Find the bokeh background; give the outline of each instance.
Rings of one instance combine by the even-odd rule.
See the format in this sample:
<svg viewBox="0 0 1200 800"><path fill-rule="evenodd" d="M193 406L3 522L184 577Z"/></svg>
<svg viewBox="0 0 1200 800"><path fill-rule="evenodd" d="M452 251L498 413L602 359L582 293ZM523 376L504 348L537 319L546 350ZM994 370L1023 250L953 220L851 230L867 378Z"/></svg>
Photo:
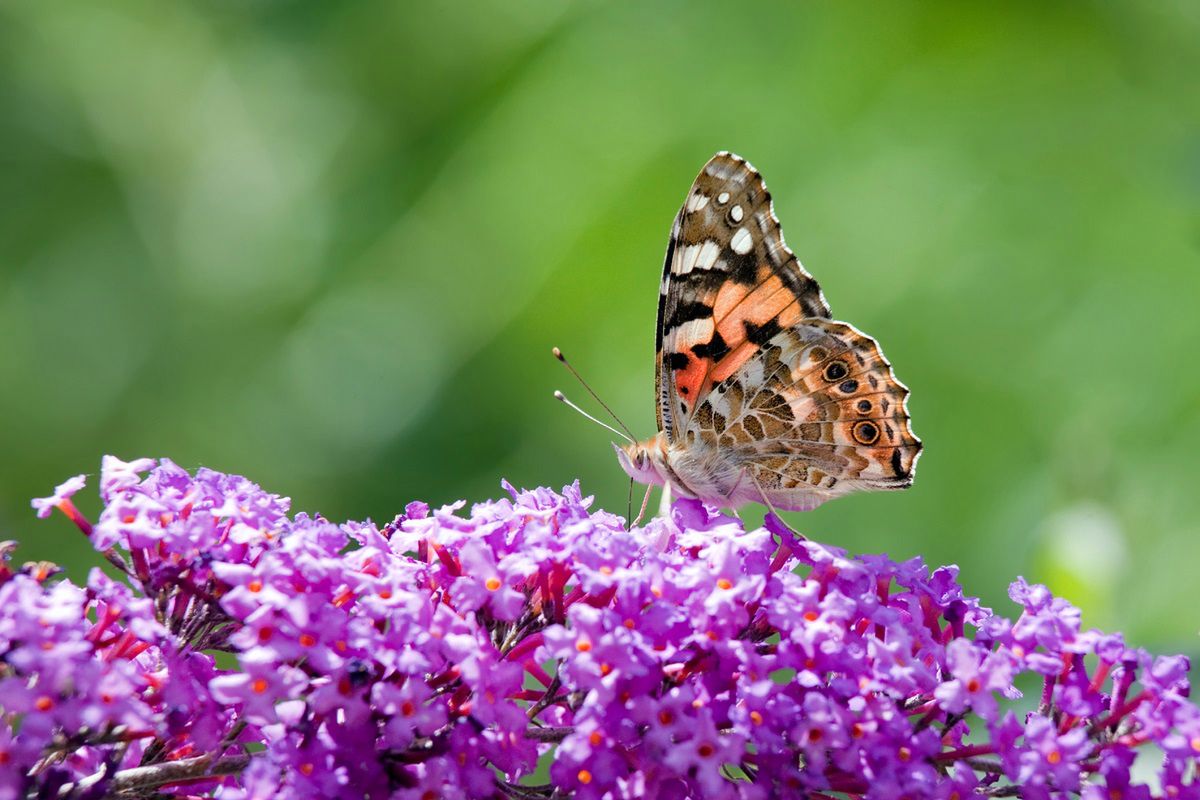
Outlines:
<svg viewBox="0 0 1200 800"><path fill-rule="evenodd" d="M1049 584L1084 607L1086 624L1123 629L1137 644L1200 653L1200 368L1200 5L1187 2L736 4L725 2L259 2L64 4L33 1L0 3L0 535L21 540L24 558L54 558L78 572L97 560L66 520L36 521L27 503L73 473L97 471L101 454L168 456L181 464L239 472L327 517L386 520L414 497L439 502L497 496L500 480L559 486L578 477L599 503L624 514L627 484L608 447L612 437L552 401L554 387L585 400L548 352L557 343L640 435L653 434L653 318L667 229L695 173L716 149L735 149L764 171L791 246L822 283L836 315L878 337L912 395L914 426L927 445L913 490L845 498L790 521L814 537L853 549L960 564L966 586L1007 613L1006 585L1018 573Z"/></svg>

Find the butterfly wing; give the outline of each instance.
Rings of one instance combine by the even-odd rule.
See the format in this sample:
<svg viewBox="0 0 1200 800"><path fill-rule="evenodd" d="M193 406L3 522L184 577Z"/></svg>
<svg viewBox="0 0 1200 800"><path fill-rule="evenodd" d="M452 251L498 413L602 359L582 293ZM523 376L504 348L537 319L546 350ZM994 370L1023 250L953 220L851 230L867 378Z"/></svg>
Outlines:
<svg viewBox="0 0 1200 800"><path fill-rule="evenodd" d="M830 312L818 285L786 245L765 184L757 171L741 157L723 151L710 159L696 179L672 227L660 291L656 343L658 422L669 443L677 443L687 421L713 388L751 360L772 337L807 318L829 318Z"/></svg>
<svg viewBox="0 0 1200 800"><path fill-rule="evenodd" d="M768 500L772 506L785 510L808 510L833 497L857 490L903 489L911 484L922 445L911 429L906 403L909 392L897 379L876 341L848 324L820 319L809 319L776 334L755 356L719 383L698 406L684 433L689 446L721 454L733 473L743 477L731 492L731 505Z"/></svg>

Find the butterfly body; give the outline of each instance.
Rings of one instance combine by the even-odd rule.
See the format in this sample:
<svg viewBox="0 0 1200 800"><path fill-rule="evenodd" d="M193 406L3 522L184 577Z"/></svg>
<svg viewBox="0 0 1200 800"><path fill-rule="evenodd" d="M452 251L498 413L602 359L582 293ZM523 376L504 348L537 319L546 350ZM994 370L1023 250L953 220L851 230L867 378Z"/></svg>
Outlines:
<svg viewBox="0 0 1200 800"><path fill-rule="evenodd" d="M831 498L856 490L905 488L911 484L921 444L911 431L906 405L908 390L897 380L876 342L850 325L832 320L823 294L786 245L760 173L737 155L719 152L701 171L673 224L660 294L656 355L659 434L617 449L620 464L631 477L645 484L669 484L676 493L732 509L755 501L783 510L808 510Z"/></svg>
<svg viewBox="0 0 1200 800"><path fill-rule="evenodd" d="M756 492L750 487L751 495L745 497L746 487L739 487L739 483L746 483L735 464L712 443L704 443L690 447L670 446L664 434L660 433L650 439L617 447L618 458L625 471L641 483L655 485L669 485L676 496L693 497L714 505L732 507L759 500Z"/></svg>

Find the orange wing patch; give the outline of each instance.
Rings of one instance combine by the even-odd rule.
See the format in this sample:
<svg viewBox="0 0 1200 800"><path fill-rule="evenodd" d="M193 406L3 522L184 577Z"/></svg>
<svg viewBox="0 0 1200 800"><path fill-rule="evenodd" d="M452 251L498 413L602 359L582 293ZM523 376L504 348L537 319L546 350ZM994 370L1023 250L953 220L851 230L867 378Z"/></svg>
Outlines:
<svg viewBox="0 0 1200 800"><path fill-rule="evenodd" d="M716 331L732 350L729 354L716 363L710 377L711 383L718 383L736 371L779 331L792 327L802 318L798 300L786 287L778 276L773 276L765 266L759 270L764 279L753 290L744 294L722 314L722 294L732 298L741 287L726 285L718 295L716 307Z"/></svg>

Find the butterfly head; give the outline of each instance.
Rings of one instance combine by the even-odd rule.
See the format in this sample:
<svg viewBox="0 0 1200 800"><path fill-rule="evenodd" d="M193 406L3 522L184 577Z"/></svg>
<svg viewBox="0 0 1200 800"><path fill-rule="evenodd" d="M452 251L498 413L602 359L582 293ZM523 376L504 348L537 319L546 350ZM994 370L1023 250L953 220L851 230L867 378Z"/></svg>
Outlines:
<svg viewBox="0 0 1200 800"><path fill-rule="evenodd" d="M664 452L660 435L650 440L619 445L614 443L619 463L624 471L638 483L649 485L662 485L665 481L665 470L663 466Z"/></svg>

